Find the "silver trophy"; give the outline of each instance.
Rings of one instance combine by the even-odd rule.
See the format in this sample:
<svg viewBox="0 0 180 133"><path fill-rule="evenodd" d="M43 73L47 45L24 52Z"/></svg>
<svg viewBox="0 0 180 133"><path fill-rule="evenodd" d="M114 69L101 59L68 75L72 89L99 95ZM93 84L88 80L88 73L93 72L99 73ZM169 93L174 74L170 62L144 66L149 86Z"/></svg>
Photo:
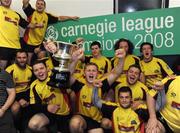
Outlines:
<svg viewBox="0 0 180 133"><path fill-rule="evenodd" d="M53 56L52 57L57 61L58 61L59 66L53 68L52 73L50 77L50 81L47 83L49 86L65 89L70 87L70 82L69 84L70 77L70 73L69 66L71 59L71 53L73 44L72 44L65 42L57 41L53 43L55 44L57 48L57 52L53 53Z"/></svg>

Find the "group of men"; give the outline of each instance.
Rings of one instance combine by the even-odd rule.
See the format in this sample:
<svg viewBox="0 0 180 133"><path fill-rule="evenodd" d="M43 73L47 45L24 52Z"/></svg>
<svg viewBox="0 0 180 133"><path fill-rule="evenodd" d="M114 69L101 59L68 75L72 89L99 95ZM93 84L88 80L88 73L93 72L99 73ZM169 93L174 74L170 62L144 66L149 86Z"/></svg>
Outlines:
<svg viewBox="0 0 180 133"><path fill-rule="evenodd" d="M117 133L126 132L169 133L173 132L178 133L180 130L179 106L180 102L180 97L178 93L178 89L180 77L174 76L174 73L164 61L153 56L153 45L148 42L141 43L140 51L142 55L141 59L133 54L133 45L130 40L122 38L118 40L114 46L115 52L115 56L110 60L101 54L101 45L97 40L91 43L92 56L85 56L83 50L79 44L82 44L84 40L76 40L76 46L71 54L72 58L69 68L71 74L70 79L70 89L58 88L48 85L50 79L51 71L46 60L37 60L32 63L32 56L35 50L38 54L42 51L53 53L57 52L56 44L52 41L43 42L45 31L48 24L66 20L75 20L79 17L60 16L56 17L44 12L46 5L45 0L36 0L36 10L32 8L28 0L23 0L23 9L29 21L24 20L19 14L10 9L11 0L1 0L0 12L1 16L0 22L0 84L1 88L0 95L0 132L5 133L16 133L15 127L22 132L40 132L44 133L48 132L55 133L59 132L66 133L81 133L85 132L94 133L113 132ZM19 25L27 29L20 45L19 39ZM8 61L12 61L12 57L16 57L13 63L7 67ZM73 101L76 106L71 107Z"/></svg>

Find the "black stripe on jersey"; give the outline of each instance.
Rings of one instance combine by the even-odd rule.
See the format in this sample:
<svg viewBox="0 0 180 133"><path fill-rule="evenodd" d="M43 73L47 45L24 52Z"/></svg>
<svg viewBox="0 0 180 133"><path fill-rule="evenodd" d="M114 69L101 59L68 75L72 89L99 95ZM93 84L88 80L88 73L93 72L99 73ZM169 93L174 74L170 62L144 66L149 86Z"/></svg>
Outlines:
<svg viewBox="0 0 180 133"><path fill-rule="evenodd" d="M75 93L79 92L85 84L77 80L71 85L71 88L74 92L75 90Z"/></svg>
<svg viewBox="0 0 180 133"><path fill-rule="evenodd" d="M146 100L146 92L141 86L141 90L143 91L143 96L142 100Z"/></svg>
<svg viewBox="0 0 180 133"><path fill-rule="evenodd" d="M135 64L139 66L139 59L135 57L133 57L135 61Z"/></svg>
<svg viewBox="0 0 180 133"><path fill-rule="evenodd" d="M167 76L167 74L160 63L161 62L157 62L160 67L160 69L162 73L163 78Z"/></svg>
<svg viewBox="0 0 180 133"><path fill-rule="evenodd" d="M35 85L32 90L33 90L33 92L35 99L35 104L42 104L42 101L37 92L35 87L37 86Z"/></svg>
<svg viewBox="0 0 180 133"><path fill-rule="evenodd" d="M10 73L11 76L13 77L14 70L13 69Z"/></svg>
<svg viewBox="0 0 180 133"><path fill-rule="evenodd" d="M103 115L103 117L105 117L111 119L112 119L112 115L114 111L118 106L110 105L106 105L104 102L102 105L101 111Z"/></svg>
<svg viewBox="0 0 180 133"><path fill-rule="evenodd" d="M105 61L105 66L104 73L107 73L108 71L108 63L109 62Z"/></svg>
<svg viewBox="0 0 180 133"><path fill-rule="evenodd" d="M120 84L122 82L115 81L111 86L111 88L115 91L116 86Z"/></svg>
<svg viewBox="0 0 180 133"><path fill-rule="evenodd" d="M84 63L86 64L90 63L91 58L94 58L91 56L85 56L85 60Z"/></svg>
<svg viewBox="0 0 180 133"><path fill-rule="evenodd" d="M167 81L164 86L165 92L166 94L169 88L169 86L174 79L171 79Z"/></svg>

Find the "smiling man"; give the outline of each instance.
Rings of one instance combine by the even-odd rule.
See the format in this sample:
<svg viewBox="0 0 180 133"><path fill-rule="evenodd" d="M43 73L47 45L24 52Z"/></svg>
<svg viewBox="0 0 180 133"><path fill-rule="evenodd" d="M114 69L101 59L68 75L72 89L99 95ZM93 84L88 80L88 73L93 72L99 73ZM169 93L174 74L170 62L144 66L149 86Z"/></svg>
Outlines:
<svg viewBox="0 0 180 133"><path fill-rule="evenodd" d="M135 110L139 108L147 109L145 102L146 104L146 94L148 91L148 89L142 82L138 81L140 76L141 71L139 66L135 64L133 65L131 65L127 71L126 78L122 79L121 78L115 82L113 83L112 88L114 89L115 93L115 101L118 102L118 92L121 87L126 86L130 87L130 88L132 91L132 99L133 103L132 105Z"/></svg>
<svg viewBox="0 0 180 133"><path fill-rule="evenodd" d="M73 83L71 87L75 92L77 94L78 110L77 115L73 116L70 122L70 129L71 133L81 133L85 132L98 133L102 133L103 131L100 125L102 118L102 114L97 107L95 107L92 103L92 102L91 98L94 85L98 86L99 88L99 95L103 94L109 90L110 89L110 85L117 79L122 72L123 65L124 63L125 52L123 49L120 49L116 50L116 55L119 60L118 65L107 75L109 76L104 76L99 80L97 80L98 76L98 68L96 64L94 63L90 63L85 65L84 72L84 78L80 79L77 80L72 78L71 84L72 83Z"/></svg>
<svg viewBox="0 0 180 133"><path fill-rule="evenodd" d="M23 47L28 53L28 64L32 63L31 62L31 59L33 55L34 51L35 48L39 47L42 43L44 39L45 34L48 24L51 24L56 23L60 21L75 20L76 20L80 17L74 16L54 16L50 14L45 12L46 6L46 2L43 0L37 0L35 5L36 9L32 8L29 2L31 0L22 0L23 2L23 9L27 17L29 22L36 24L37 24L36 30L26 29L22 42L23 42Z"/></svg>
<svg viewBox="0 0 180 133"><path fill-rule="evenodd" d="M126 86L118 90L118 102L114 103L102 101L98 96L98 89L94 87L92 101L93 101L93 105L99 108L102 112L104 117L111 119L112 119L113 124L112 129L115 133L128 132L140 133L140 122L138 114L131 108L132 98L132 92L130 88Z"/></svg>

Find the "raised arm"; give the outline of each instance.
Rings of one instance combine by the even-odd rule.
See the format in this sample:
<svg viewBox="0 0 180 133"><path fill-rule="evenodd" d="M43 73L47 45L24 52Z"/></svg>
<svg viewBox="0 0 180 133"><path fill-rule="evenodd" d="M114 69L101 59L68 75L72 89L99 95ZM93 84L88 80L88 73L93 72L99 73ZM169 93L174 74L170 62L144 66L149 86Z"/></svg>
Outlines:
<svg viewBox="0 0 180 133"><path fill-rule="evenodd" d="M110 86L118 77L119 77L123 70L125 57L126 54L124 49L119 49L115 51L115 56L119 58L119 61L115 68L109 73L111 74L108 74L108 78L107 78Z"/></svg>
<svg viewBox="0 0 180 133"><path fill-rule="evenodd" d="M78 20L80 18L77 16L60 16L59 15L58 20L61 21L74 20Z"/></svg>
<svg viewBox="0 0 180 133"><path fill-rule="evenodd" d="M71 62L69 66L70 74L71 72L70 81L70 85L71 85L75 82L75 78L71 75L74 73L76 65L77 65L77 62L83 58L84 58L84 50L81 48L76 51L72 53L72 58Z"/></svg>
<svg viewBox="0 0 180 133"><path fill-rule="evenodd" d="M148 94L147 95L147 103L149 114L149 119L147 125L146 132L149 133L153 130L157 128L156 127L158 126L158 121L156 117L156 113L155 108L156 105L154 104L156 103L154 98L152 97Z"/></svg>
<svg viewBox="0 0 180 133"><path fill-rule="evenodd" d="M30 0L22 0L23 5L23 9L27 7L28 7L29 3Z"/></svg>

